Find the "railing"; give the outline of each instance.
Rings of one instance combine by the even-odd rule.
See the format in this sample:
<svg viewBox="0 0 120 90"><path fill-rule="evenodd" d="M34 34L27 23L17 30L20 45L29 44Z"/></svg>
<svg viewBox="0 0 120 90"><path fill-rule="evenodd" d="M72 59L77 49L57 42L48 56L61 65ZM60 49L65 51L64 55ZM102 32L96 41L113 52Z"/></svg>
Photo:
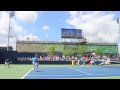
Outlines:
<svg viewBox="0 0 120 90"><path fill-rule="evenodd" d="M22 44L22 43L26 44L30 43L31 44L35 43L33 44L40 44L38 43L43 44L51 44L49 43L56 44L60 44L64 43L69 44L77 44L82 43L82 41L76 42L78 41L69 42L65 41L67 42L63 41L29 41L17 40L17 44L20 44L18 43ZM88 42L85 44L89 44L93 45L91 44L96 45L119 45L117 43L113 43L105 42Z"/></svg>

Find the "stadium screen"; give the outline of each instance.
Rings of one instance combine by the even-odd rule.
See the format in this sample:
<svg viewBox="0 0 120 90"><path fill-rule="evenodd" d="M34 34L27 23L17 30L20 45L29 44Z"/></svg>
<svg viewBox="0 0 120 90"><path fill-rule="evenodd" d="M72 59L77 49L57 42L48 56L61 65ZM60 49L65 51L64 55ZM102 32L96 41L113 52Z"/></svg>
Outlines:
<svg viewBox="0 0 120 90"><path fill-rule="evenodd" d="M62 28L61 31L61 38L76 38L81 39L82 37L82 30L80 29L66 29Z"/></svg>

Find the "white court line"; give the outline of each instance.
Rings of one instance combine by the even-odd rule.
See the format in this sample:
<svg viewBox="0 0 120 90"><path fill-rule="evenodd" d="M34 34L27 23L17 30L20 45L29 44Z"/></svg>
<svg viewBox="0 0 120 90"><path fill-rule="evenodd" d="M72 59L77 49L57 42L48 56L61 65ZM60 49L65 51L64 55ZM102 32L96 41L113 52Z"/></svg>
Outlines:
<svg viewBox="0 0 120 90"><path fill-rule="evenodd" d="M21 79L23 79L34 69L32 68L29 72L24 75Z"/></svg>
<svg viewBox="0 0 120 90"><path fill-rule="evenodd" d="M83 68L82 69L87 70L91 70L89 71L94 70L98 70L96 71L101 70L99 71L103 70L101 71L105 70L108 70L115 69L117 68L112 68L108 69L110 68L100 69L89 69L91 68L87 69ZM77 69L81 69L81 68L77 68Z"/></svg>
<svg viewBox="0 0 120 90"><path fill-rule="evenodd" d="M78 71L84 73L88 75L92 75L92 74L85 72L81 70L76 69L71 67L67 67L76 71Z"/></svg>
<svg viewBox="0 0 120 90"><path fill-rule="evenodd" d="M26 75L29 76L82 76L87 74L81 74L79 75ZM116 74L120 74L120 73L106 73L104 74L91 74L94 75L103 75ZM108 77L108 76L107 75L107 77Z"/></svg>

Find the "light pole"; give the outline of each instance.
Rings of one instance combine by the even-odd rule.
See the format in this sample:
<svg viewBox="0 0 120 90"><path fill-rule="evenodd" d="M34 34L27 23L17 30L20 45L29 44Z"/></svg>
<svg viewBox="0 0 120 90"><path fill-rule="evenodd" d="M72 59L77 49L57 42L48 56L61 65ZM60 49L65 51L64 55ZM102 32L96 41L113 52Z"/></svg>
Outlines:
<svg viewBox="0 0 120 90"><path fill-rule="evenodd" d="M118 32L120 36L120 29L119 18L117 18L117 22L119 26L119 32ZM118 53L118 55L119 55L119 54Z"/></svg>
<svg viewBox="0 0 120 90"><path fill-rule="evenodd" d="M19 34L17 34L16 39L16 51L17 49L17 42L19 39L18 40Z"/></svg>
<svg viewBox="0 0 120 90"><path fill-rule="evenodd" d="M10 32L10 28L11 29L10 25L11 21L11 17L13 17L15 12L16 11L11 11L9 14L9 18L10 18L9 22L9 26L8 35L8 40L7 47L7 51L9 51L9 40L10 34L9 36Z"/></svg>
<svg viewBox="0 0 120 90"><path fill-rule="evenodd" d="M119 32L118 32L120 36L120 29L119 18L117 18L117 22L119 26Z"/></svg>

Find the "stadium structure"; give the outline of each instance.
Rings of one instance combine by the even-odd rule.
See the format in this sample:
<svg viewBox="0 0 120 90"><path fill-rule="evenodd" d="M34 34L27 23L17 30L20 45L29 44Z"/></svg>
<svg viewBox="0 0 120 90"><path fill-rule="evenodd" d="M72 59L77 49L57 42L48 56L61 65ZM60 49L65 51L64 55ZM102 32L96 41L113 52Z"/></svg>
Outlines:
<svg viewBox="0 0 120 90"><path fill-rule="evenodd" d="M84 50L84 53L91 52L93 50L98 50L98 49L102 52L100 53L115 54L119 55L118 54L118 45L115 43L106 43L108 42L103 43L101 42L99 43L95 42L97 43L90 42L88 43L85 37L83 37L82 33L82 29L73 29L61 28L61 38L64 38L65 40L65 41L60 41L62 42L58 41L25 41L17 40L16 45L16 50L19 52L43 52L47 53L49 51L49 47L54 46L55 48L55 52L58 52L63 53L65 49L69 48L72 49L73 52L76 53L77 49L78 46L82 46L81 45L86 47L86 50ZM70 38L78 39L78 41L76 42L66 42L66 39L67 38L71 39Z"/></svg>
<svg viewBox="0 0 120 90"><path fill-rule="evenodd" d="M16 43L16 50L19 52L43 52L47 53L49 51L49 47L53 46L56 47L55 50L55 52L58 52L63 53L64 50L68 48L71 48L75 53L77 49L77 46L82 46L80 45L85 46L86 46L86 49L84 53L91 52L93 50L99 49L101 52L101 53L106 54L112 54L116 55L114 54L118 55L118 44L116 43L104 43L100 42L100 43L95 42L97 43L93 42L88 42L84 39L83 39L79 42L67 42L51 41L26 41L18 40Z"/></svg>

